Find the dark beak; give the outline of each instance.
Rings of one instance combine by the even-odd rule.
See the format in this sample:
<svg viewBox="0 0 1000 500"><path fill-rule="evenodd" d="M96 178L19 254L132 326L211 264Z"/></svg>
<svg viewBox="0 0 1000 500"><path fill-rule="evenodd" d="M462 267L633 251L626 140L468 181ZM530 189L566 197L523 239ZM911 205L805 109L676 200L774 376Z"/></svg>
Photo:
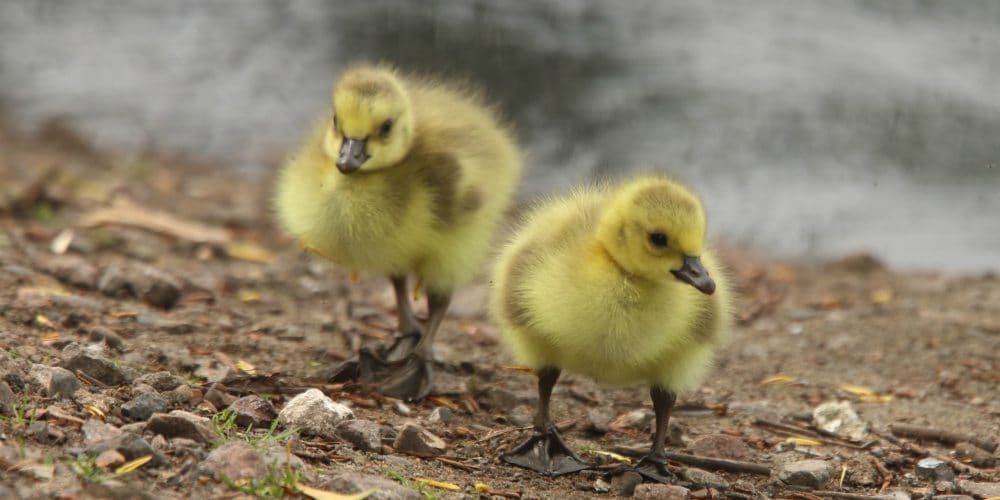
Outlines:
<svg viewBox="0 0 1000 500"><path fill-rule="evenodd" d="M682 268L678 270L672 270L671 273L678 279L691 285L703 293L710 295L714 293L716 287L714 282L704 268L699 258L694 256L689 256L685 255Z"/></svg>
<svg viewBox="0 0 1000 500"><path fill-rule="evenodd" d="M362 165L369 157L366 152L366 139L353 139L345 137L340 150L336 165L341 173L346 174L350 174L359 170Z"/></svg>

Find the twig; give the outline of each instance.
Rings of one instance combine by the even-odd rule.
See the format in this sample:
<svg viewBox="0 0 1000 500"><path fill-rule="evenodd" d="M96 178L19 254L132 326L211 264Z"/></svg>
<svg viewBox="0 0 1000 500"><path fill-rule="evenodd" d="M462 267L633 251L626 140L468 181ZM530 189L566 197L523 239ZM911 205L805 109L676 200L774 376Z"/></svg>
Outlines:
<svg viewBox="0 0 1000 500"><path fill-rule="evenodd" d="M874 457L870 457L873 463L879 472L882 477L882 483L878 492L880 495L888 487L891 482L892 478L892 474L886 467L878 458Z"/></svg>
<svg viewBox="0 0 1000 500"><path fill-rule="evenodd" d="M477 472L481 470L481 468L463 463L461 462L444 457L436 457L436 460L443 463L457 468L463 470L467 472Z"/></svg>
<svg viewBox="0 0 1000 500"><path fill-rule="evenodd" d="M226 230L178 218L172 214L165 212L155 211L142 206L124 197L114 199L110 208L100 208L84 214L80 221L80 225L86 227L92 227L104 225L117 225L134 227L176 238L202 243L215 244L227 244L231 238Z"/></svg>
<svg viewBox="0 0 1000 500"><path fill-rule="evenodd" d="M850 500L867 500L881 498L878 496L873 496L858 494L836 491L814 490L811 494L821 497L828 497L845 499Z"/></svg>
<svg viewBox="0 0 1000 500"><path fill-rule="evenodd" d="M78 369L74 371L76 377L88 385L95 385L102 388L106 388L110 386L90 376Z"/></svg>
<svg viewBox="0 0 1000 500"><path fill-rule="evenodd" d="M974 436L944 430L905 424L890 424L890 429L893 434L900 437L914 438L920 440L931 440L950 445L954 445L960 442L968 442L988 452L993 453L998 447L998 443L985 439L981 439Z"/></svg>
<svg viewBox="0 0 1000 500"><path fill-rule="evenodd" d="M789 493L789 497L794 498L801 498L807 500L821 500L821 497L815 495L811 493L805 492L795 492L790 494Z"/></svg>
<svg viewBox="0 0 1000 500"><path fill-rule="evenodd" d="M672 452L666 452L664 455L666 459L681 463L698 467L741 473L750 473L764 475L771 475L771 469L765 465L751 462L705 457ZM619 445L611 448L613 452L629 456L644 456L649 450L645 448L639 448Z"/></svg>
<svg viewBox="0 0 1000 500"><path fill-rule="evenodd" d="M492 432L486 436L477 440L476 443L482 443L496 438L509 433L520 431L528 430L533 428L533 426L523 426L521 427L516 427L505 429L500 430Z"/></svg>
<svg viewBox="0 0 1000 500"><path fill-rule="evenodd" d="M824 444L835 446L839 446L861 450L868 448L866 446L853 443L840 439L827 437L823 437L820 433L806 428L760 419L754 420L754 425L765 428L768 430L777 434L793 437L800 437L804 434L809 438Z"/></svg>

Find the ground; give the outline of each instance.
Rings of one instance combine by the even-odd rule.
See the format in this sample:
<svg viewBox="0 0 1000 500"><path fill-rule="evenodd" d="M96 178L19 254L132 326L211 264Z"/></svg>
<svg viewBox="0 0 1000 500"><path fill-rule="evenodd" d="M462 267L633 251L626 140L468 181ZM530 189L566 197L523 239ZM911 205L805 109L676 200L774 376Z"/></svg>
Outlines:
<svg viewBox="0 0 1000 500"><path fill-rule="evenodd" d="M359 346L388 341L394 328L394 297L386 279L375 276L353 280L350 274L304 252L274 226L269 206L270 179L244 180L228 169L183 158L98 151L57 123L30 137L0 130L0 356L0 464L5 470L0 496L79 498L127 497L194 498L296 493L289 481L351 494L369 479L396 486L372 497L395 498L416 487L427 497L477 496L477 482L508 498L588 498L628 494L624 479L602 479L617 459L605 452L628 454L648 447L649 404L646 388L610 389L572 375L563 376L554 395L554 416L571 446L596 464L593 471L550 479L500 462L497 455L525 437L535 398L533 375L511 366L482 307L488 286L482 281L460 292L442 329L437 354L445 367L434 398L406 405L355 386L328 382L327 372ZM966 492L983 496L1000 480L995 455L941 439L919 441L895 436L889 426L903 424L955 432L988 445L1000 438L1000 277L891 270L863 253L824 263L781 262L720 244L740 290L736 327L711 376L697 390L680 396L672 427L671 452L735 459L767 467L771 475L718 470L707 479L679 460L670 466L683 475L679 482L695 498L862 495L903 491L912 496ZM278 408L310 386L351 407L357 419L379 423L384 443L378 451L359 451L345 440L235 429L217 414L233 397L258 395ZM121 407L151 388L147 374L162 371L179 376L184 387L162 391L168 407L213 419L207 439L186 439L154 428ZM206 456L224 442L246 440L295 465L297 472L274 468L275 488L225 480L205 469ZM135 432L165 459L115 474L125 455L95 465L92 452L102 439L97 430ZM812 409L829 401L847 401L870 431L854 440L816 432ZM397 452L390 436L412 420L448 443L443 458L419 458ZM815 484L787 477L787 464L819 459L830 473ZM929 455L943 459L956 479L915 474L916 461ZM46 377L54 366L68 367L77 381L62 398ZM438 406L450 407L458 419L451 424L427 419ZM108 366L70 361L81 347ZM457 485L457 492L421 484L417 477ZM663 495L666 491L643 485L636 494Z"/></svg>

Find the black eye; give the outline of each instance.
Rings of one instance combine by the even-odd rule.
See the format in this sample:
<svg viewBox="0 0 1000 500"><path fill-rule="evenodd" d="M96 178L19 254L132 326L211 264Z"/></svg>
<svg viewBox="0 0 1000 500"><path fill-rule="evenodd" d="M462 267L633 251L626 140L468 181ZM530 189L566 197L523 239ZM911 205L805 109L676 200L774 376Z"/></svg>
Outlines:
<svg viewBox="0 0 1000 500"><path fill-rule="evenodd" d="M649 240L652 245L658 247L666 247L668 243L667 237L664 233L660 232L653 232L649 234Z"/></svg>
<svg viewBox="0 0 1000 500"><path fill-rule="evenodd" d="M391 119L387 119L380 127L379 131L379 135L384 138L392 131L393 122Z"/></svg>

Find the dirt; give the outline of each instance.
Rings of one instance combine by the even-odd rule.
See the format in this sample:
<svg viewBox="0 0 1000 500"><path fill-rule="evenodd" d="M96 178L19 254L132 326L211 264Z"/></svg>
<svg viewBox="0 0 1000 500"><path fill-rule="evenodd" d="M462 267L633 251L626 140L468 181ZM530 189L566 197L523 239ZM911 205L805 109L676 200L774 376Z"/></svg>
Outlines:
<svg viewBox="0 0 1000 500"><path fill-rule="evenodd" d="M387 280L373 275L354 282L348 273L306 253L274 226L269 207L270 179L243 180L224 167L181 158L99 151L58 125L30 137L0 131L0 331L0 372L9 389L0 429L1 496L77 498L129 497L182 498L239 497L247 494L201 467L209 452L228 440L267 439L303 462L294 474L302 484L334 490L333 476L375 477L440 498L491 496L473 489L477 482L508 498L592 498L620 495L620 480L602 479L616 464L608 454L584 453L594 470L552 479L499 462L498 455L526 437L535 399L533 375L510 366L482 306L488 288L482 280L460 292L440 333L437 354L443 365L435 397L405 405L352 384L329 383L328 370L359 346L390 341L395 321L393 296ZM887 269L874 257L861 254L826 263L781 262L723 245L725 258L740 288L737 325L712 374L697 390L680 396L673 420L671 452L736 458L770 468L770 475L715 470L715 481L685 470L678 482L693 498L831 497L830 491L869 495L899 490L912 497L974 491L1000 479L994 450L971 467L953 443L894 437L889 425L906 424L956 432L987 442L1000 439L1000 279L995 275L967 276ZM344 440L252 431L234 430L203 443L160 436L122 414L122 406L149 388L133 381L138 375L167 371L185 380L185 399L167 398L170 407L210 418L221 410L204 397L213 388L229 396L259 395L278 408L310 386L351 407L357 418L377 422L388 435L413 420L448 443L443 460L398 454L385 434L381 451L358 451ZM647 388L608 389L571 374L561 378L553 399L554 416L572 449L625 452L649 447ZM113 467L80 470L86 462L84 424L101 422L135 431L166 459L116 476ZM75 347L108 343L103 354L126 379L106 384L79 367L73 369L81 388L65 398L49 395L30 376L31 365L66 366ZM812 409L827 401L847 401L871 431L854 440L815 433ZM807 459L822 459L834 473L820 485L795 487L779 478L783 465ZM944 459L956 479L943 481L915 474L916 462L929 454ZM426 419L437 405L451 407L458 421L434 424ZM458 492L418 484L418 477L456 485ZM244 490L265 495L264 488L241 483ZM290 485L269 493L298 495ZM671 461L676 473L691 466ZM789 443L790 435L812 440Z"/></svg>

